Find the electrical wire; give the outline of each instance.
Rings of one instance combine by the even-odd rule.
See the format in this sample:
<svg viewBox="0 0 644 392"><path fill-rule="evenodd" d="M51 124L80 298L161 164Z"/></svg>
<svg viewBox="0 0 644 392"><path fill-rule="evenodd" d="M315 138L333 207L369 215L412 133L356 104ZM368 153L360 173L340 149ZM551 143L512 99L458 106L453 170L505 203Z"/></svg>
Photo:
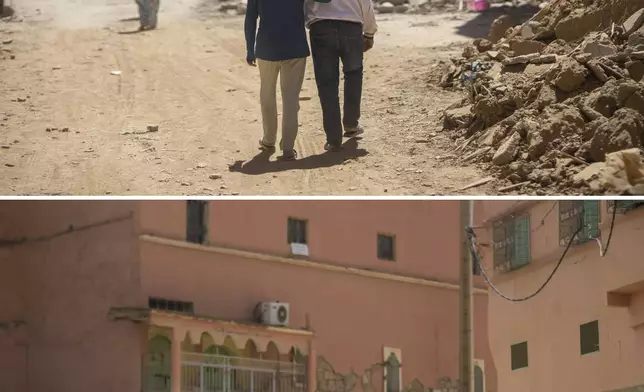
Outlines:
<svg viewBox="0 0 644 392"><path fill-rule="evenodd" d="M582 229L580 226L577 230L570 239L566 247L554 269L544 283L534 292L528 296L517 298L513 298L505 295L495 286L491 282L481 265L479 256L476 250L476 235L472 227L466 227L466 233L468 237L471 255L474 261L478 267L485 281L495 293L505 300L512 302L524 302L536 296L547 286L561 265L567 253L574 242L575 239Z"/></svg>
<svg viewBox="0 0 644 392"><path fill-rule="evenodd" d="M531 234L535 234L534 233L545 225L545 221L549 215L553 212L555 208L558 204L558 201L554 201L551 207L548 211L542 218L540 221L540 223L538 226L531 230Z"/></svg>
<svg viewBox="0 0 644 392"><path fill-rule="evenodd" d="M616 216L619 200L615 200L615 203L613 207L613 210L611 222L608 236L606 246L604 247L599 237L595 239L599 246L600 251L600 255L601 257L605 257L609 248L611 241L611 240L613 233Z"/></svg>

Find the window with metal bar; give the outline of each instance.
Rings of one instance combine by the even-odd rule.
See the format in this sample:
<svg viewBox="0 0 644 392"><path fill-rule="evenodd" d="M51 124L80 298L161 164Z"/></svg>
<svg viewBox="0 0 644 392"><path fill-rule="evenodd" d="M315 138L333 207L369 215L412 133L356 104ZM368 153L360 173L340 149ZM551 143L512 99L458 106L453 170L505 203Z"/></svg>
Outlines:
<svg viewBox="0 0 644 392"><path fill-rule="evenodd" d="M187 200L187 229L186 238L188 242L202 244L206 241L207 235L207 201L197 200Z"/></svg>
<svg viewBox="0 0 644 392"><path fill-rule="evenodd" d="M148 307L151 309L161 310L165 311L181 313L192 314L194 313L194 304L191 302L172 300L162 298L154 297L149 297L148 302Z"/></svg>
<svg viewBox="0 0 644 392"><path fill-rule="evenodd" d="M525 342L518 343L511 346L511 369L516 370L528 367L529 362L528 359L528 345L527 341Z"/></svg>
<svg viewBox="0 0 644 392"><path fill-rule="evenodd" d="M607 208L609 212L613 212L613 208L617 207L617 213L626 213L638 208L644 206L644 200L607 200Z"/></svg>
<svg viewBox="0 0 644 392"><path fill-rule="evenodd" d="M287 240L289 244L307 244L307 221L299 219L292 218L288 218L287 227Z"/></svg>
<svg viewBox="0 0 644 392"><path fill-rule="evenodd" d="M565 246L570 242L572 236L581 228L581 230L574 241L575 244L580 244L599 237L600 233L600 202L597 200L562 200L558 202L559 210L559 233L560 245Z"/></svg>
<svg viewBox="0 0 644 392"><path fill-rule="evenodd" d="M582 355L593 353L599 351L599 330L598 321L596 320L591 322L584 324L580 326L580 350Z"/></svg>
<svg viewBox="0 0 644 392"><path fill-rule="evenodd" d="M391 261L395 261L395 237L390 235L378 234L377 239L377 255L378 259L382 260Z"/></svg>
<svg viewBox="0 0 644 392"><path fill-rule="evenodd" d="M529 264L531 260L531 239L530 218L529 214L524 214L516 217L508 218L494 226L493 231L493 252L494 266L495 270L502 272L509 272L523 267Z"/></svg>

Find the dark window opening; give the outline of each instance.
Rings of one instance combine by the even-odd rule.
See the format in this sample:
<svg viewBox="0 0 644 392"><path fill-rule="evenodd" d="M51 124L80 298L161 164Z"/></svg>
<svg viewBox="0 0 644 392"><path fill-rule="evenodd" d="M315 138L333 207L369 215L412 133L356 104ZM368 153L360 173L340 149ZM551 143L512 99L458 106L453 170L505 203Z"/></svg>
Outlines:
<svg viewBox="0 0 644 392"><path fill-rule="evenodd" d="M508 272L516 270L529 264L531 260L531 239L530 216L527 214L506 219L498 224L493 229L493 260L495 270L501 272Z"/></svg>
<svg viewBox="0 0 644 392"><path fill-rule="evenodd" d="M528 342L521 342L523 343L518 343L511 346L511 369L516 370L528 367Z"/></svg>
<svg viewBox="0 0 644 392"><path fill-rule="evenodd" d="M394 236L386 235L382 234L378 234L377 241L377 251L378 259L382 260L391 261L395 261L395 240Z"/></svg>
<svg viewBox="0 0 644 392"><path fill-rule="evenodd" d="M307 221L293 218L288 218L287 229L287 239L289 244L295 243L298 244L307 244Z"/></svg>
<svg viewBox="0 0 644 392"><path fill-rule="evenodd" d="M580 328L580 343L581 355L589 354L595 352L599 352L599 333L598 320L581 325Z"/></svg>
<svg viewBox="0 0 644 392"><path fill-rule="evenodd" d="M600 202L597 200L562 200L558 202L559 207L560 231L559 237L561 246L567 246L574 234L581 228L573 244L581 244L600 237Z"/></svg>
<svg viewBox="0 0 644 392"><path fill-rule="evenodd" d="M188 242L202 244L206 241L207 235L207 218L206 213L208 201L194 200L187 200L187 233L186 237Z"/></svg>
<svg viewBox="0 0 644 392"><path fill-rule="evenodd" d="M194 304L191 302L172 300L154 297L150 297L148 301L148 307L151 309L173 312L192 314L194 314Z"/></svg>

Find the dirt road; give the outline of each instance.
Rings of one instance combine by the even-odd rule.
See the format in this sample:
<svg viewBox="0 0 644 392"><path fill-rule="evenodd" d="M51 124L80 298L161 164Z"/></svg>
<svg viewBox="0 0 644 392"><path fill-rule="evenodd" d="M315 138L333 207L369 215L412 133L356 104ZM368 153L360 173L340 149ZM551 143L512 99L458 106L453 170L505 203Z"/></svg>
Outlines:
<svg viewBox="0 0 644 392"><path fill-rule="evenodd" d="M257 70L244 65L243 17L223 17L215 13L213 4L188 0L162 1L159 30L138 34L120 34L137 28L137 21L123 21L136 16L134 0L13 0L19 21L0 22L0 36L6 42L0 68L0 191L4 195L445 195L494 193L493 184L462 192L458 190L483 176L479 168L459 166L450 141L440 134L439 117L441 110L462 97L427 84L445 59L460 49L452 42L469 40L454 33L468 16L439 15L423 16L392 15L381 19L375 48L366 58L363 122L367 129L364 139L347 141L342 153L324 153L320 109L310 61L301 100L301 129L296 146L300 159L294 162L280 162L257 155L257 142L261 133L261 119L258 102L259 80ZM146 132L147 125L158 125L158 132Z"/></svg>

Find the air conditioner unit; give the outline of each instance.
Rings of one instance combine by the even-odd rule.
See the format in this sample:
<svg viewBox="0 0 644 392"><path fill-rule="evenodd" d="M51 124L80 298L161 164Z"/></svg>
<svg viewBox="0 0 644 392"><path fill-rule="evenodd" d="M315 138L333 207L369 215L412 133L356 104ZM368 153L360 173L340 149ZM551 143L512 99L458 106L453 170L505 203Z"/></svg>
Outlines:
<svg viewBox="0 0 644 392"><path fill-rule="evenodd" d="M258 315L259 322L265 325L288 327L289 323L290 313L289 304L276 301L272 302L263 302L259 304L258 309L259 314Z"/></svg>

